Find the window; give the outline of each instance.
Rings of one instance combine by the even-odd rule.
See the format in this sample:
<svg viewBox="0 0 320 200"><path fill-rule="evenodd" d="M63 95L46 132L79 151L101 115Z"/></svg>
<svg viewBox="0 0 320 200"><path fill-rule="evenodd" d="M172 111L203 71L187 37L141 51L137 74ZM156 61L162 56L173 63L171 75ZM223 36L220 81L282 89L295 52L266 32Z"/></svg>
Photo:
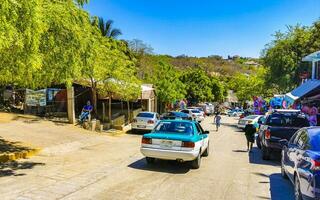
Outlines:
<svg viewBox="0 0 320 200"><path fill-rule="evenodd" d="M154 116L154 114L152 113L140 113L136 116L138 117L149 118L153 118Z"/></svg>
<svg viewBox="0 0 320 200"><path fill-rule="evenodd" d="M297 131L291 138L289 142L289 144L296 144L298 139L299 139L299 137L302 131Z"/></svg>
<svg viewBox="0 0 320 200"><path fill-rule="evenodd" d="M201 111L194 109L190 111L193 113L201 113L199 112Z"/></svg>
<svg viewBox="0 0 320 200"><path fill-rule="evenodd" d="M309 126L309 122L308 121L305 117L297 115L287 114L272 114L274 115L269 116L267 120L267 125L273 126L288 127L305 127Z"/></svg>
<svg viewBox="0 0 320 200"><path fill-rule="evenodd" d="M203 133L200 127L199 128L199 124L196 124L196 128L198 133L201 134Z"/></svg>
<svg viewBox="0 0 320 200"><path fill-rule="evenodd" d="M189 114L189 110L181 110L181 112L188 114Z"/></svg>
<svg viewBox="0 0 320 200"><path fill-rule="evenodd" d="M171 133L176 134L193 135L194 132L193 129L192 123L188 122L183 122L171 121L173 122L160 121L159 123L152 132L155 133L162 133L166 134Z"/></svg>
<svg viewBox="0 0 320 200"><path fill-rule="evenodd" d="M258 117L257 115L251 115L244 118L247 119L252 119L252 120Z"/></svg>
<svg viewBox="0 0 320 200"><path fill-rule="evenodd" d="M306 130L303 130L300 135L300 136L297 141L297 143L298 147L305 150L310 148L309 143L309 138Z"/></svg>

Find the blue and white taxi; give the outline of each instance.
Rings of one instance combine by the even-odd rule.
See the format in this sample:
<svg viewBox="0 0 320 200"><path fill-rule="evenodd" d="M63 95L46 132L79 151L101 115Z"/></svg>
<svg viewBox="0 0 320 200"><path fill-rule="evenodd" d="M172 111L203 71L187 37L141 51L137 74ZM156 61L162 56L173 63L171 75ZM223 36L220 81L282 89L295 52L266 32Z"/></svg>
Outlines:
<svg viewBox="0 0 320 200"><path fill-rule="evenodd" d="M153 163L155 159L176 160L182 162L186 161L190 161L192 168L199 169L201 162L201 156L209 156L209 131L204 131L199 123L195 121L179 120L163 120L158 123L151 133L143 135L141 143L141 152L146 158L147 163Z"/></svg>

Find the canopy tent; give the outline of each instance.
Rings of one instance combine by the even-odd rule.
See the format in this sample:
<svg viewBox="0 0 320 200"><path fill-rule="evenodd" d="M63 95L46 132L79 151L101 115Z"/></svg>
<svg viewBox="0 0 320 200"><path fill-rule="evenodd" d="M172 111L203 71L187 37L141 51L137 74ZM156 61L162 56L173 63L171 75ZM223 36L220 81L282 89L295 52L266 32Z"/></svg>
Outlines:
<svg viewBox="0 0 320 200"><path fill-rule="evenodd" d="M316 51L318 52L315 52L311 54L308 54L310 55L304 57L302 60L302 61L311 62L315 62L320 61L320 51Z"/></svg>
<svg viewBox="0 0 320 200"><path fill-rule="evenodd" d="M285 95L285 99L290 105L294 103L297 100L301 98L314 90L318 88L320 88L320 80L309 80L293 90Z"/></svg>
<svg viewBox="0 0 320 200"><path fill-rule="evenodd" d="M306 56L301 60L307 62L312 62L312 79L318 78L316 76L319 72L320 71L316 72L317 71L316 66L316 62L319 62L320 60L320 51L316 51L318 52L315 52Z"/></svg>

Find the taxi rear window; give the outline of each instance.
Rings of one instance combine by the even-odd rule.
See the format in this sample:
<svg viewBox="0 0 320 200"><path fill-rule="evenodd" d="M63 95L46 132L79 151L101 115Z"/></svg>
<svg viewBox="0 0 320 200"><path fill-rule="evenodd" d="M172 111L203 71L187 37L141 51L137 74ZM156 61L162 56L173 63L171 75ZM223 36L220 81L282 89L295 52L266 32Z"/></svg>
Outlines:
<svg viewBox="0 0 320 200"><path fill-rule="evenodd" d="M170 133L175 134L192 135L194 134L192 123L188 122L169 121L163 121L159 123L158 124L153 131L153 133L166 133L164 134Z"/></svg>

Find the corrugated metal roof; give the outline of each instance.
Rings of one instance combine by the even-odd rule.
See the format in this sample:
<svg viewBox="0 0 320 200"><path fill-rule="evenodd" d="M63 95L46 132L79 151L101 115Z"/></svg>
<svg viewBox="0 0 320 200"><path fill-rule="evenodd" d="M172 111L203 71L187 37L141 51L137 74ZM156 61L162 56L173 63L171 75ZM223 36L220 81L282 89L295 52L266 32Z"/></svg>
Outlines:
<svg viewBox="0 0 320 200"><path fill-rule="evenodd" d="M320 80L309 80L293 90L285 95L286 97L292 99L294 101L306 95L315 89L316 89L320 87Z"/></svg>

